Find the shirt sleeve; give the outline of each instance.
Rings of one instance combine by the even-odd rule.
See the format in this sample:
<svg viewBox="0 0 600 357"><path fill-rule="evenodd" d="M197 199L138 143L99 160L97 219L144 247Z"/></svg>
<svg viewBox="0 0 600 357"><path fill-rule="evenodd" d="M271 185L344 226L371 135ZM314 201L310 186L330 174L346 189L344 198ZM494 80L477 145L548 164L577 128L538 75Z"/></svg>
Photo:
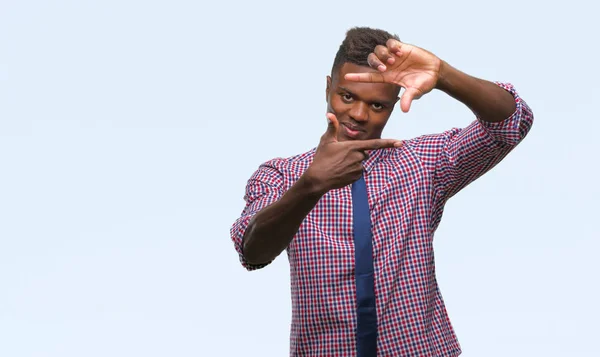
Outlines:
<svg viewBox="0 0 600 357"><path fill-rule="evenodd" d="M251 176L247 183L245 191L244 199L246 203L240 217L235 221L230 230L230 234L242 265L245 268L249 271L260 269L270 264L271 262L257 265L251 264L244 258L242 241L246 230L250 221L259 211L280 199L283 194L283 176L279 168L276 168L277 158L261 165L257 171Z"/></svg>
<svg viewBox="0 0 600 357"><path fill-rule="evenodd" d="M512 85L508 83L495 83L513 95L516 105L516 110L511 116L500 122L486 122L477 117L475 121L465 128L449 130L442 134L440 150L435 161L434 174L434 190L438 203L444 204L447 200L469 184L495 166L522 141L529 131L533 122L533 114L530 108L520 97Z"/></svg>

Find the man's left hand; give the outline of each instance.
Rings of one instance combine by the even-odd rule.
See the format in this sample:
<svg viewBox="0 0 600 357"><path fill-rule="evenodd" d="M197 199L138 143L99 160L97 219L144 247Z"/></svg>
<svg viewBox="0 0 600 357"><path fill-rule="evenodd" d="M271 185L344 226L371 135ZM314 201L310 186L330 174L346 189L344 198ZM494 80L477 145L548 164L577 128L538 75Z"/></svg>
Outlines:
<svg viewBox="0 0 600 357"><path fill-rule="evenodd" d="M421 48L408 44L403 43L394 39L389 39L385 46L378 45L368 57L369 66L379 71L372 73L349 73L344 76L346 80L361 82L391 83L403 87L404 91L401 98L400 104L402 112L408 112L412 101L416 100L436 87L442 67L443 61L433 54Z"/></svg>

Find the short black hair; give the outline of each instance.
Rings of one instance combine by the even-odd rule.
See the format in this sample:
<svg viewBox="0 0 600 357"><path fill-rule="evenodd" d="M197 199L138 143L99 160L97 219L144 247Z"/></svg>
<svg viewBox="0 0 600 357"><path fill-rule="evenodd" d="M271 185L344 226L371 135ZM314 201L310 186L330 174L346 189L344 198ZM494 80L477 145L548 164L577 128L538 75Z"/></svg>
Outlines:
<svg viewBox="0 0 600 357"><path fill-rule="evenodd" d="M332 76L336 75L340 67L347 62L362 66L369 66L367 59L369 54L374 51L375 47L379 45L385 46L387 41L390 39L400 40L398 36L383 30L366 27L355 27L350 29L346 32L346 36L339 48L336 54L332 68Z"/></svg>

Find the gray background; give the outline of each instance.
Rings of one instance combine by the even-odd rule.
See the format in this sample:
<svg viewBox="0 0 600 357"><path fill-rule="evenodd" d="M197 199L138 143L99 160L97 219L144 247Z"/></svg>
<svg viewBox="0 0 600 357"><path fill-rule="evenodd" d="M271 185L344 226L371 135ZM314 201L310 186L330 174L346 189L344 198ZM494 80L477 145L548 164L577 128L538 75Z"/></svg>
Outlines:
<svg viewBox="0 0 600 357"><path fill-rule="evenodd" d="M0 1L0 356L285 356L288 352L291 309L287 258L283 254L269 268L248 274L240 265L229 236L229 228L241 212L245 182L260 163L277 156L286 157L312 148L325 128L325 77L347 29L360 24L396 32L406 42L426 48L459 69L485 79L511 82L536 113L535 125L526 140L496 168L449 201L435 243L438 279L465 356L598 356L599 287L598 166L598 95L597 9L581 1L428 1L329 2L67 1ZM474 118L465 106L435 91L414 104L407 115L396 109L383 136L401 139L467 125Z"/></svg>

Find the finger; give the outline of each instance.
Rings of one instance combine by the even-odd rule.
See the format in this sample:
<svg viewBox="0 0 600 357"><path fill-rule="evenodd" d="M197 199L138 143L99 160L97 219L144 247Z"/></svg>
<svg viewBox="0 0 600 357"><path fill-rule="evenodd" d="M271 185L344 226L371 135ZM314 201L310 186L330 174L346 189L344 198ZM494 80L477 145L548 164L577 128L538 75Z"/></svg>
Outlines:
<svg viewBox="0 0 600 357"><path fill-rule="evenodd" d="M350 154L350 159L359 163L368 159L369 157L369 155L366 150L352 150Z"/></svg>
<svg viewBox="0 0 600 357"><path fill-rule="evenodd" d="M402 47L403 43L395 39L388 39L386 42L386 46L390 53L393 53L397 55L397 56L401 56L402 52Z"/></svg>
<svg viewBox="0 0 600 357"><path fill-rule="evenodd" d="M397 148L402 146L403 142L399 140L393 139L371 139L369 140L362 140L350 141L349 143L354 149L359 150L372 150L386 148Z"/></svg>
<svg viewBox="0 0 600 357"><path fill-rule="evenodd" d="M321 142L333 142L337 141L338 134L339 130L339 123L335 114L331 113L327 113L326 115L328 122L328 126L326 131L323 135L321 139Z"/></svg>
<svg viewBox="0 0 600 357"><path fill-rule="evenodd" d="M421 93L416 89L414 88L407 88L402 95L400 102L400 104L401 110L405 113L407 113L410 109L411 104L413 100L417 100L421 97Z"/></svg>
<svg viewBox="0 0 600 357"><path fill-rule="evenodd" d="M384 82L384 78L382 74L380 73L349 73L344 76L344 78L349 81L361 82L382 83Z"/></svg>
<svg viewBox="0 0 600 357"><path fill-rule="evenodd" d="M394 57L387 47L380 45L376 46L374 53L378 58L378 59L385 64L392 64L396 61Z"/></svg>
<svg viewBox="0 0 600 357"><path fill-rule="evenodd" d="M375 53L370 53L368 56L367 61L369 65L373 68L383 72L383 71L387 70L385 65L378 57Z"/></svg>
<svg viewBox="0 0 600 357"><path fill-rule="evenodd" d="M364 161L368 160L369 156L368 152L366 151L361 151L361 152L363 155L362 161Z"/></svg>

